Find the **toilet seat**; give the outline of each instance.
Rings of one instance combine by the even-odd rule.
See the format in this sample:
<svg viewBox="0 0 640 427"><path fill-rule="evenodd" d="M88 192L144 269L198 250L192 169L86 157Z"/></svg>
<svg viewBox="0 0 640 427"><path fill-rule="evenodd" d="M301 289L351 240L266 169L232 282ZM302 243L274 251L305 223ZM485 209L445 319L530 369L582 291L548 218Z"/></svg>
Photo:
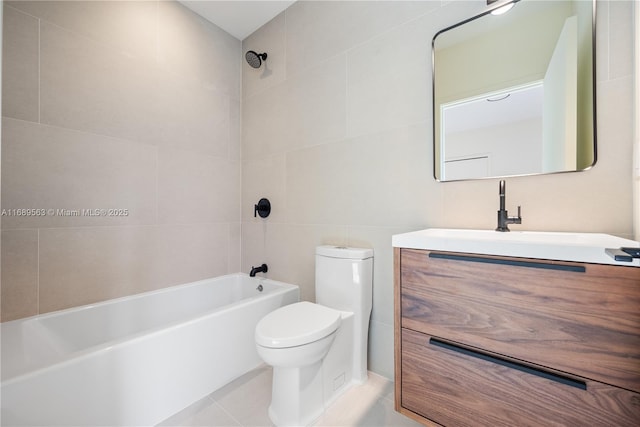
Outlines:
<svg viewBox="0 0 640 427"><path fill-rule="evenodd" d="M305 345L320 340L336 331L341 321L341 312L333 309L309 302L305 301L282 307L266 315L256 326L255 338L258 345L269 348L285 348Z"/></svg>

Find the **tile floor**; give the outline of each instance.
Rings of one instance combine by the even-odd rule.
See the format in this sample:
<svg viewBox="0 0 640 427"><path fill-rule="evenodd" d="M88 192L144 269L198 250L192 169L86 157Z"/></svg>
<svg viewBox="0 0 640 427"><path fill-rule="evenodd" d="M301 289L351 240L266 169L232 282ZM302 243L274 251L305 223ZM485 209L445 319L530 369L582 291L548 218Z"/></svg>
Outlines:
<svg viewBox="0 0 640 427"><path fill-rule="evenodd" d="M157 426L174 426L189 427L204 426L208 427L219 426L272 426L268 416L268 410L271 394L272 368L265 365L248 373L162 422ZM355 426L372 427L420 427L420 424L394 411L393 406L393 383L385 378L369 372L369 379L365 384L352 387L330 406L313 426L320 427Z"/></svg>

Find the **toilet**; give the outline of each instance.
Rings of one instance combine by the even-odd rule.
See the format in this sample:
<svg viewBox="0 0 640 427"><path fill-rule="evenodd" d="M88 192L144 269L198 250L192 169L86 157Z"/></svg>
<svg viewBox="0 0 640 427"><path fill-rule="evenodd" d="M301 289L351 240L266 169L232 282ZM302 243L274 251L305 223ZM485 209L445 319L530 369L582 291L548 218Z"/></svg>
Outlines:
<svg viewBox="0 0 640 427"><path fill-rule="evenodd" d="M373 264L373 250L356 248L329 246L320 246L316 248L316 272L315 277L316 303L305 301L292 304L279 308L267 315L258 322L255 333L257 351L262 360L273 367L272 397L268 416L276 426L306 426L315 421L334 400L352 385L367 381L367 341L372 302Z"/></svg>

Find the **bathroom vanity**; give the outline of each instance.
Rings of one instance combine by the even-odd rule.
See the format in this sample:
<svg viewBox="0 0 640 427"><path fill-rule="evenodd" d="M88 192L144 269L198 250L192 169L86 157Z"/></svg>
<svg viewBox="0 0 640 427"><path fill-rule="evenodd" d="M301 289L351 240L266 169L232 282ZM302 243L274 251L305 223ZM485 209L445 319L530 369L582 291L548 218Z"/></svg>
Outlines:
<svg viewBox="0 0 640 427"><path fill-rule="evenodd" d="M638 242L601 234L510 232L432 229L394 236L395 307L395 410L428 425L467 426L559 425L640 426L640 260L620 262L604 253L607 247L638 246Z"/></svg>

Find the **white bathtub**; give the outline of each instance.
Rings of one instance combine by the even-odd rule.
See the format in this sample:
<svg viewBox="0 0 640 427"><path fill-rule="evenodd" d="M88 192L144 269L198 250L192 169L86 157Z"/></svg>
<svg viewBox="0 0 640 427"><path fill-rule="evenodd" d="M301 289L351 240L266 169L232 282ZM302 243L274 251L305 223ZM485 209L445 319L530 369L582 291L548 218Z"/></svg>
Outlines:
<svg viewBox="0 0 640 427"><path fill-rule="evenodd" d="M141 426L154 425L262 363L255 350L254 331L257 322L271 310L300 300L297 286L265 279L251 278L244 274L235 274L94 304L3 323L1 327L1 425L65 426ZM256 289L261 283L263 291Z"/></svg>

